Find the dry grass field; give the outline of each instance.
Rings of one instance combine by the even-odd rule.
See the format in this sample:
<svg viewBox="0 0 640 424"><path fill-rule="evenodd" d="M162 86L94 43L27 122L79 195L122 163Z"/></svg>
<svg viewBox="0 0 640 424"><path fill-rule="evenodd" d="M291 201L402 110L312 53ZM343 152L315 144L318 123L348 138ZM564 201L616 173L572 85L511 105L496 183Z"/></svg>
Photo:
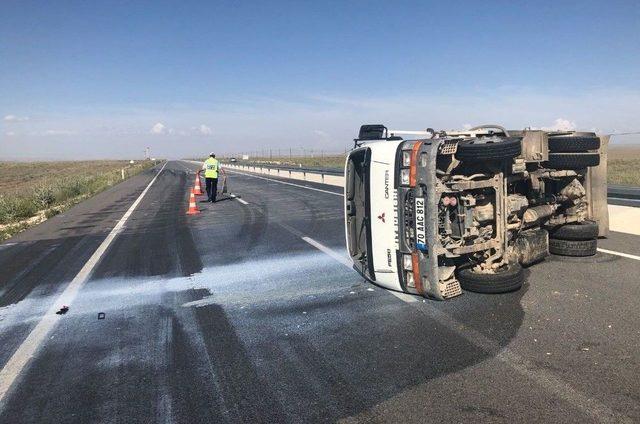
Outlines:
<svg viewBox="0 0 640 424"><path fill-rule="evenodd" d="M0 162L0 195L6 196L26 193L31 191L37 187L54 184L62 179L66 179L90 175L99 175L107 172L118 171L122 168L130 166L128 161L77 161L55 162Z"/></svg>
<svg viewBox="0 0 640 424"><path fill-rule="evenodd" d="M122 169L125 168L125 177L130 177L154 165L154 162L147 161L131 164L127 161L71 161L67 162L0 162L0 240L5 239L27 227L36 224L49 217L58 213L122 180Z"/></svg>
<svg viewBox="0 0 640 424"><path fill-rule="evenodd" d="M628 145L621 145L617 146L613 145L609 147L608 158L608 182L611 184L618 184L636 186L640 186L640 146Z"/></svg>
<svg viewBox="0 0 640 424"><path fill-rule="evenodd" d="M330 168L341 169L344 167L345 159L345 155L332 155L330 156L304 157L274 157L270 158L266 157L259 157L251 158L250 163L260 163L287 166L311 168Z"/></svg>

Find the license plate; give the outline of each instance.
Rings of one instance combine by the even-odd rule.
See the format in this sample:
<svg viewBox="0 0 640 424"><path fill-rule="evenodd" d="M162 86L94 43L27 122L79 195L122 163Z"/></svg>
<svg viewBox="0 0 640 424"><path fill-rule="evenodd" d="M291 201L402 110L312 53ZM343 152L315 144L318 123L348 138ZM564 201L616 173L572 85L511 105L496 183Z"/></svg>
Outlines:
<svg viewBox="0 0 640 424"><path fill-rule="evenodd" d="M426 241L425 220L425 199L416 197L415 200L415 220L416 242L416 248L420 250L426 251L427 249Z"/></svg>

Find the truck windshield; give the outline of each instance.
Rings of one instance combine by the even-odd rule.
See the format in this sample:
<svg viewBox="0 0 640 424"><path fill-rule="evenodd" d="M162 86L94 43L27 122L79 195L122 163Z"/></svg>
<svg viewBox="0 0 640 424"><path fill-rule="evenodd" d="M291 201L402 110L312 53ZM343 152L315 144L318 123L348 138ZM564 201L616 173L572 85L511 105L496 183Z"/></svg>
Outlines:
<svg viewBox="0 0 640 424"><path fill-rule="evenodd" d="M346 176L346 192L345 203L347 232L349 252L354 261L354 266L359 273L371 280L375 280L371 255L371 245L369 175L371 152L369 148L362 148L351 152L347 163Z"/></svg>

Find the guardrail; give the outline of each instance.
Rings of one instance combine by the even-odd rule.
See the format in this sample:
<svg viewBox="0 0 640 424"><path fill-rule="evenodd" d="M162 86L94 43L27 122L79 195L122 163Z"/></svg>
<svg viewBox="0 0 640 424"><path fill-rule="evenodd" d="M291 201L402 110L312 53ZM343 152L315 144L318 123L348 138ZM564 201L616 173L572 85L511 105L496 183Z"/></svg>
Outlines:
<svg viewBox="0 0 640 424"><path fill-rule="evenodd" d="M254 164L228 163L223 163L225 168L241 170L254 173L276 176L296 180L320 183L335 186L344 187L345 179L342 171L331 169L319 169L287 167L279 167L271 165L267 166Z"/></svg>
<svg viewBox="0 0 640 424"><path fill-rule="evenodd" d="M287 165L277 165L268 163L250 162L234 162L232 163L225 163L225 166L232 165L251 166L276 169L286 170L307 172L312 173L322 173L328 175L344 175L344 168L331 168L309 167L303 167Z"/></svg>
<svg viewBox="0 0 640 424"><path fill-rule="evenodd" d="M280 165L244 163L225 163L225 167L235 167L253 172L279 176L289 178L335 185L344 185L344 171L339 169L315 168L303 168ZM640 187L636 187L619 185L609 185L607 196L612 198L627 199L635 200L640 199ZM330 177L340 177L340 179L334 179ZM331 183L340 181L338 184Z"/></svg>
<svg viewBox="0 0 640 424"><path fill-rule="evenodd" d="M635 200L640 199L640 187L625 186L619 185L609 185L607 194L609 198L610 197L622 199L628 199Z"/></svg>

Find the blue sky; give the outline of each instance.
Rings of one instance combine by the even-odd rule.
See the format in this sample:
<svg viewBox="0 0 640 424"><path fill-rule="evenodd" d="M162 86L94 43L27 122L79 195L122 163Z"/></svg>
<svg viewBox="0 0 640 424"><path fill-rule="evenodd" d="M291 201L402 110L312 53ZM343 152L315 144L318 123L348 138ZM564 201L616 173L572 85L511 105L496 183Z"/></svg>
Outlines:
<svg viewBox="0 0 640 424"><path fill-rule="evenodd" d="M42 157L67 158L139 156L147 144L157 156L175 157L199 155L210 150L236 152L266 148L311 148L330 151L344 150L362 123L384 123L396 128L458 128L468 124L501 123L511 127L573 127L607 132L640 130L640 3L636 2L400 2L232 2L22 1L2 0L0 12L0 158Z"/></svg>

